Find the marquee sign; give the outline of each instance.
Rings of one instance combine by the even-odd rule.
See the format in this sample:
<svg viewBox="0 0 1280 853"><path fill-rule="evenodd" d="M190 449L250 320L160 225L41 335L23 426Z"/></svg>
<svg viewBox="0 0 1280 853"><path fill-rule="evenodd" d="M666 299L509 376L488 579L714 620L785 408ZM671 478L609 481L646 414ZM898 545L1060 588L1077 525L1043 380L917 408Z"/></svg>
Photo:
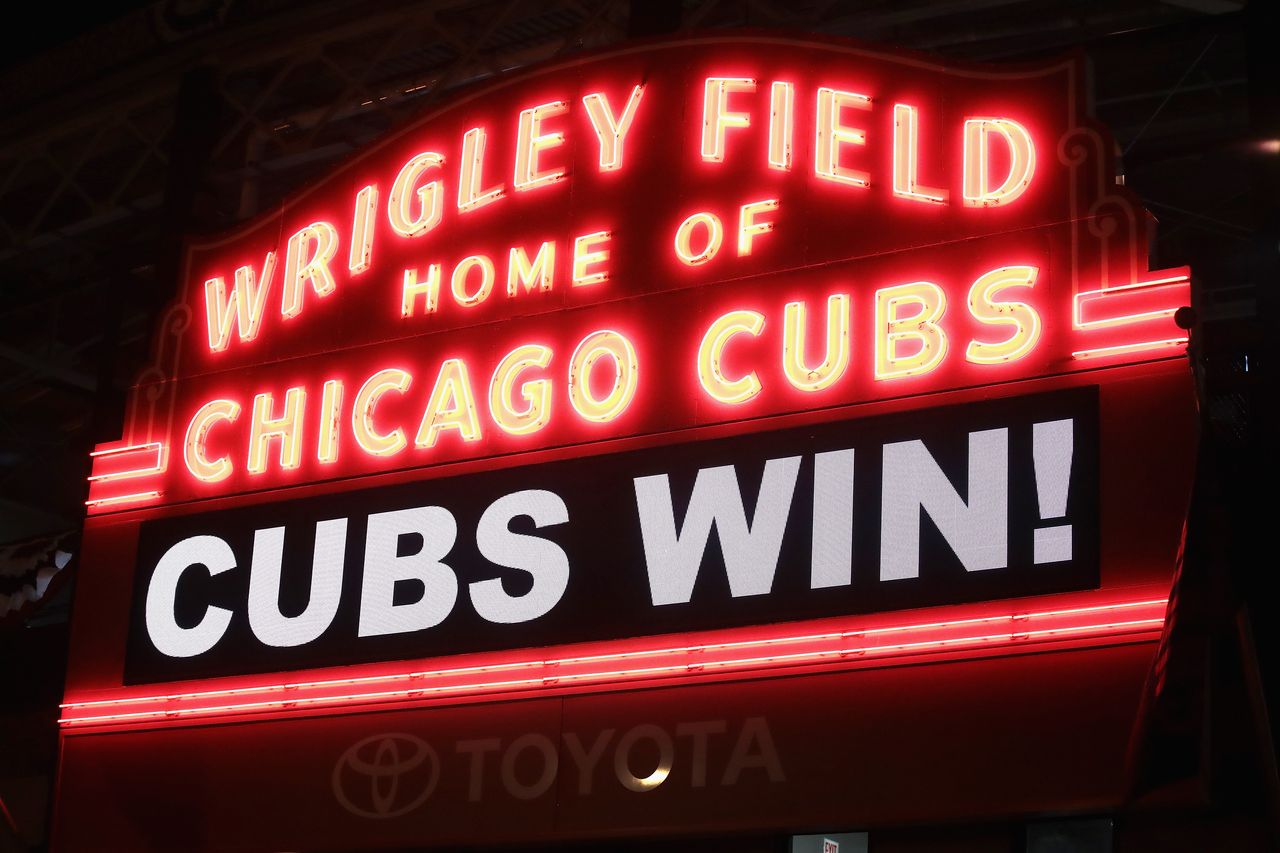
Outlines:
<svg viewBox="0 0 1280 853"><path fill-rule="evenodd" d="M110 682L67 703L64 723L82 726L394 699L699 671L875 655L1154 630L1164 599L1148 588L1045 605L849 627L862 614L1106 589L1116 539L1104 533L1106 433L1122 434L1105 402L1109 384L1179 355L1187 339L1172 317L1189 299L1189 270L1148 268L1148 215L1116 179L1112 141L1089 117L1079 58L1018 67L978 67L824 41L741 35L644 44L525 72L458 95L240 230L189 244L179 295L159 325L155 363L132 389L124 438L95 450L88 505L91 529L127 530L128 612ZM745 628L786 624L800 628L744 638Z"/></svg>

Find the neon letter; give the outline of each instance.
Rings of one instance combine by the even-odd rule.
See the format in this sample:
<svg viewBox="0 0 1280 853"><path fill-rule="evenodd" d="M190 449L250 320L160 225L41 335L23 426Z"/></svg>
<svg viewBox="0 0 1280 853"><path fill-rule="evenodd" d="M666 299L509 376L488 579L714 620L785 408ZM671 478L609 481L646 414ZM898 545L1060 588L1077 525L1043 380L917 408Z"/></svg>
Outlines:
<svg viewBox="0 0 1280 853"><path fill-rule="evenodd" d="M565 137L562 131L543 134L540 126L544 119L560 115L568 111L568 104L563 101L556 101L520 111L519 119L514 179L514 188L518 191L526 191L558 181L566 175L564 166L540 172L538 166L539 155L543 150L563 144Z"/></svg>
<svg viewBox="0 0 1280 853"><path fill-rule="evenodd" d="M454 269L451 278L451 289L456 302L465 307L475 306L486 299L491 292L495 282L495 270L492 261L485 255L470 255L461 260ZM479 268L481 275L480 285L474 293L467 293L467 279L472 268Z"/></svg>
<svg viewBox="0 0 1280 853"><path fill-rule="evenodd" d="M875 298L875 379L882 380L926 373L936 368L947 353L947 336L938 323L946 311L946 293L935 284L928 282L915 282L876 290ZM899 353L899 346L905 339L919 342L919 350L910 354ZM916 305L919 310L914 314L904 317L898 312L901 305Z"/></svg>
<svg viewBox="0 0 1280 853"><path fill-rule="evenodd" d="M706 263L718 252L723 240L723 226L719 217L709 212L699 212L690 215L678 226L675 236L675 250L678 258L687 265L694 266ZM700 252L695 252L692 247L692 235L694 228L701 224L707 232L706 244Z"/></svg>
<svg viewBox="0 0 1280 853"><path fill-rule="evenodd" d="M714 399L725 404L740 404L757 395L762 386L754 370L739 379L731 380L725 377L722 371L722 354L730 339L739 334L748 334L758 338L766 324L763 315L756 311L738 310L729 312L716 319L707 330L700 344L698 355L698 373L701 386Z"/></svg>
<svg viewBox="0 0 1280 853"><path fill-rule="evenodd" d="M753 236L770 232L774 230L775 224L772 220L761 222L754 221L756 214L778 209L779 201L775 199L769 199L742 205L740 209L738 235L738 256L744 256L752 254Z"/></svg>
<svg viewBox="0 0 1280 853"><path fill-rule="evenodd" d="M440 223L443 210L442 191L439 182L433 180L415 189L418 180L426 170L440 165L445 161L442 156L433 152L423 152L410 159L399 172L393 184L388 200L388 219L394 231L403 237L415 237L425 233ZM414 212L415 198L418 210Z"/></svg>
<svg viewBox="0 0 1280 853"><path fill-rule="evenodd" d="M349 271L353 274L358 274L368 270L371 264L372 245L375 231L375 221L374 217L378 202L378 185L367 185L360 190L356 197L352 229L352 238L349 254Z"/></svg>
<svg viewBox="0 0 1280 853"><path fill-rule="evenodd" d="M1012 202L1025 192L1034 174L1035 166L1035 146L1030 134L1022 124L1007 118L985 117L966 119L964 129L964 205L972 207L992 207ZM989 170L989 140L993 132L1003 139L1009 150L1009 171L1003 182L995 189L991 188Z"/></svg>
<svg viewBox="0 0 1280 853"><path fill-rule="evenodd" d="M263 273L259 284L253 267L247 265L238 267L235 272L235 284L229 298L225 291L225 280L220 276L205 281L206 316L210 349L215 352L227 349L234 320L240 340L247 341L257 337L262 319L265 299L276 264L276 254L268 251L263 264Z"/></svg>
<svg viewBox="0 0 1280 853"><path fill-rule="evenodd" d="M309 281L318 296L326 296L334 291L335 283L329 264L336 251L338 238L336 228L328 222L315 222L295 233L288 241L283 283L282 315L286 318L296 316L302 309L305 283Z"/></svg>
<svg viewBox="0 0 1280 853"><path fill-rule="evenodd" d="M520 383L519 394L527 403L521 410L512 407L513 391L521 373L532 368L546 368L552 357L552 349L541 345L529 344L516 348L506 355L495 370L490 385L490 412L496 424L508 434L521 435L536 432L549 422L551 411L551 385L548 379L538 379Z"/></svg>
<svg viewBox="0 0 1280 853"><path fill-rule="evenodd" d="M850 358L850 297L846 294L832 294L827 300L826 350L823 362L816 368L808 368L805 362L806 307L804 301L786 303L784 317L783 368L788 381L799 390L813 392L824 390L839 380L846 371Z"/></svg>
<svg viewBox="0 0 1280 853"><path fill-rule="evenodd" d="M600 151L599 162L601 171L617 170L621 167L623 156L623 143L634 119L643 91L643 85L637 84L632 91L620 117L615 118L604 93L590 93L582 98L594 130L599 140Z"/></svg>
<svg viewBox="0 0 1280 853"><path fill-rule="evenodd" d="M416 268L408 268L404 271L402 297L402 317L406 318L414 315L414 309L418 296L425 295L425 313L435 313L438 308L441 273L441 267L438 263L429 265L427 269L427 279L423 282L418 282L417 278L418 272Z"/></svg>
<svg viewBox="0 0 1280 853"><path fill-rule="evenodd" d="M445 429L457 429L465 443L481 439L480 425L476 412L474 397L465 362L456 358L449 358L442 363L415 440L415 445L420 448L429 448L434 446L441 431Z"/></svg>
<svg viewBox="0 0 1280 853"><path fill-rule="evenodd" d="M973 340L967 345L966 356L968 361L981 364L1004 363L1022 358L1032 350L1038 341L1042 325L1038 312L1029 303L1013 301L995 301L999 291L1011 287L1034 287L1038 272L1035 266L1010 266L992 270L979 277L970 289L968 299L970 311L979 322L990 325L1012 325L1013 329L1009 337L1002 342L990 343Z"/></svg>
<svg viewBox="0 0 1280 853"><path fill-rule="evenodd" d="M541 292L552 289L554 270L556 241L547 241L541 244L533 260L529 259L523 246L511 247L509 254L507 285L508 297L516 297L519 293L519 286L523 285L525 293L532 292L536 286Z"/></svg>
<svg viewBox="0 0 1280 853"><path fill-rule="evenodd" d="M579 344L571 358L568 380L569 397L573 408L584 419L595 422L612 421L625 411L634 397L638 381L638 363L635 349L629 340L620 333L609 330L600 330L587 335ZM613 385L604 397L596 397L590 387L593 368L600 358L610 357L614 364Z"/></svg>
<svg viewBox="0 0 1280 853"><path fill-rule="evenodd" d="M771 86L771 107L768 163L770 168L789 171L792 167L792 156L794 113L794 85L788 82L774 81Z"/></svg>
<svg viewBox="0 0 1280 853"><path fill-rule="evenodd" d="M305 404L306 395L304 387L290 387L286 392L283 416L273 419L273 398L269 392L255 395L250 426L249 450L247 469L252 474L261 474L267 470L267 448L272 438L280 438L278 458L281 469L297 469L301 461L300 423Z"/></svg>
<svg viewBox="0 0 1280 853"><path fill-rule="evenodd" d="M362 385L355 398L352 410L352 424L353 434L359 447L370 455L379 456L393 455L403 449L407 443L404 431L399 427L386 434L379 433L373 425L373 411L380 397L385 393L393 390L403 394L409 387L412 379L408 372L397 368L389 368L373 373Z"/></svg>
<svg viewBox="0 0 1280 853"><path fill-rule="evenodd" d="M341 380L328 380L323 384L319 436L317 454L318 459L321 463L328 464L336 461L338 456L339 420L343 394L343 384Z"/></svg>
<svg viewBox="0 0 1280 853"><path fill-rule="evenodd" d="M501 197L504 193L503 185L499 184L487 190L481 190L484 152L486 144L486 134L484 128L476 127L465 132L463 139L462 158L458 192L458 209L464 212L478 208Z"/></svg>
<svg viewBox="0 0 1280 853"><path fill-rule="evenodd" d="M609 279L607 268L588 273L588 267L606 262L610 256L610 251L606 248L595 248L599 244L609 242L613 233L609 231L598 231L575 238L572 283L574 287L601 283Z"/></svg>
<svg viewBox="0 0 1280 853"><path fill-rule="evenodd" d="M751 78L710 77L705 79L704 92L701 152L703 160L719 162L724 160L726 127L744 128L750 126L750 117L748 113L728 110L728 94L738 92L748 93L756 91L756 81Z"/></svg>
<svg viewBox="0 0 1280 853"><path fill-rule="evenodd" d="M841 146L847 145L866 145L866 135L863 129L851 127L840 122L842 108L851 107L867 110L871 109L871 97L861 94L822 87L818 89L815 155L815 171L819 178L852 186L865 187L869 185L869 176L867 172L843 167L840 163Z"/></svg>
<svg viewBox="0 0 1280 853"><path fill-rule="evenodd" d="M918 182L918 119L916 107L904 104L894 104L893 193L897 196L917 201L932 203L946 203L949 194L946 190L922 185Z"/></svg>
<svg viewBox="0 0 1280 853"><path fill-rule="evenodd" d="M184 460L190 473L199 480L211 483L226 479L232 473L233 467L227 454L213 461L206 458L205 451L208 434L214 425L221 421L235 422L240 412L240 405L232 400L216 399L201 406L193 416L187 428L184 445Z"/></svg>

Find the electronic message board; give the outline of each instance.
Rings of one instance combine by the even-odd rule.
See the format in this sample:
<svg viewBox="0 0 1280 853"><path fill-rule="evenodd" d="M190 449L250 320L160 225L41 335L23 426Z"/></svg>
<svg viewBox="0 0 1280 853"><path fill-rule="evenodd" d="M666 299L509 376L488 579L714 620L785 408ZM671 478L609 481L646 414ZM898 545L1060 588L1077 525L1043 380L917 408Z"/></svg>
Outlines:
<svg viewBox="0 0 1280 853"><path fill-rule="evenodd" d="M147 522L141 528L128 679L154 681L638 636L1089 588L1097 584L1097 395L1088 389L967 404L933 412L924 426L912 414L842 421L551 463Z"/></svg>

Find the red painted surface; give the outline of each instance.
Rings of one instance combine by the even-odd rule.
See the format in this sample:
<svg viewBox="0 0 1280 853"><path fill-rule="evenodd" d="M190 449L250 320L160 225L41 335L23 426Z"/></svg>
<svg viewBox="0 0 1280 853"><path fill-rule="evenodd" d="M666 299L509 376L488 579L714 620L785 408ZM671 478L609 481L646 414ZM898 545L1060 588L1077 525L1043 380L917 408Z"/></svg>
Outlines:
<svg viewBox="0 0 1280 853"><path fill-rule="evenodd" d="M696 832L807 831L884 826L906 822L997 819L1020 814L1106 811L1122 797L1124 749L1153 645L1145 643L1065 653L1036 654L735 683L537 699L469 706L65 738L57 847L68 850L113 849L308 850L510 843ZM616 765L621 740L642 725L624 759L632 776L648 777L661 761L660 747L643 735L671 739L670 774L652 790L636 792L620 784ZM429 762L402 770L421 743L430 746L440 763L434 786ZM781 776L771 774L757 739L766 730ZM558 775L539 792L548 744L554 752ZM730 775L735 748L752 720L747 742L736 775ZM600 752L585 773L573 754L587 755L599 743ZM362 773L347 752L364 741ZM376 777L388 816L378 816L374 785ZM705 761L696 761L697 732L704 738Z"/></svg>

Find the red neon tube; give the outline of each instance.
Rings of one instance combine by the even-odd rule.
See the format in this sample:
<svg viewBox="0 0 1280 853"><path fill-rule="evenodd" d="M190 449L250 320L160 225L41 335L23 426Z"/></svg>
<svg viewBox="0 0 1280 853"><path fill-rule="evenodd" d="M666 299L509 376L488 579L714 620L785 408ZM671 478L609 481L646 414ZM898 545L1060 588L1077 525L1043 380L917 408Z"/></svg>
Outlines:
<svg viewBox="0 0 1280 853"><path fill-rule="evenodd" d="M1167 598L1156 598L1065 608L1015 612L987 616L867 627L863 618L832 630L696 644L666 645L589 654L567 654L395 673L156 694L129 695L64 703L60 725L70 728L128 724L137 725L317 708L342 708L391 702L414 702L586 685L602 687L650 679L693 678L718 673L766 673L794 666L892 659L931 653L987 651L997 652L1028 644L1115 638L1151 634L1162 629Z"/></svg>

